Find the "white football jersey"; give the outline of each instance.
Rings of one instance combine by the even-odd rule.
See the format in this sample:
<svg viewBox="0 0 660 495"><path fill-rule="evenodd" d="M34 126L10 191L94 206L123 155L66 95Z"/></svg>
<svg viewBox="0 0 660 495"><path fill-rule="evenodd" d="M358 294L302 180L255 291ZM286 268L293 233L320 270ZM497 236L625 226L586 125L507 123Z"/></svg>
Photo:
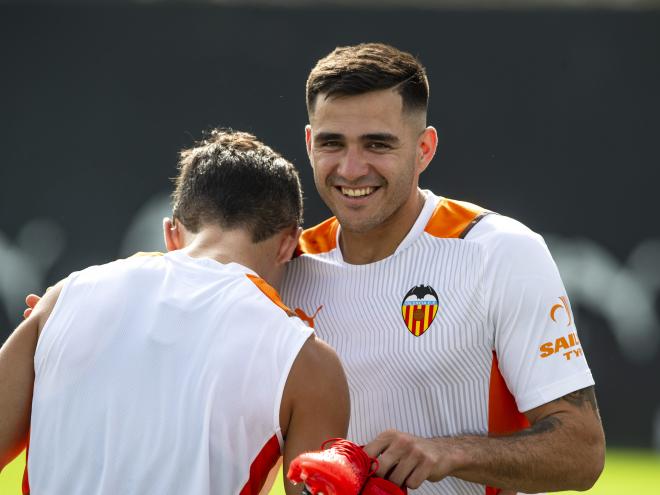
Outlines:
<svg viewBox="0 0 660 495"><path fill-rule="evenodd" d="M303 233L300 255L289 263L282 291L284 302L310 315L317 313L313 321L317 335L335 348L347 372L351 401L350 439L364 445L389 428L428 438L469 434L510 433L528 426L524 412L594 383L580 345L570 307L559 273L541 236L511 218L490 213L472 204L440 198L425 190L426 204L411 230L391 256L367 265L350 265L343 260L339 245L340 225L334 217ZM424 483L414 494L496 494L494 489L449 477L438 483Z"/></svg>
<svg viewBox="0 0 660 495"><path fill-rule="evenodd" d="M34 360L36 376L33 400L28 470L32 494L76 495L213 494L256 494L281 453L282 439L279 422L280 402L290 367L312 330L297 318L290 318L274 290L247 268L236 263L222 264L211 259L192 258L177 250L164 255L136 257L86 269L69 276L39 339Z"/></svg>

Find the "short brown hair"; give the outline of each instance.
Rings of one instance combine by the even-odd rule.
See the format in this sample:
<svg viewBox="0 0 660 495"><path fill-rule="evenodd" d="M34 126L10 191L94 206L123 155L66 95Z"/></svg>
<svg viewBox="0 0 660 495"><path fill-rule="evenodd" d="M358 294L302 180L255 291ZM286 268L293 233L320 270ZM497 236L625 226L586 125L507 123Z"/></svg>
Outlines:
<svg viewBox="0 0 660 495"><path fill-rule="evenodd" d="M329 97L355 95L383 89L396 88L401 96L405 110L417 109L426 110L428 105L429 87L425 69L416 57L389 45L378 43L366 43L353 46L339 47L318 62L309 75L306 86L306 98L308 113L312 113L317 96L323 94Z"/></svg>
<svg viewBox="0 0 660 495"><path fill-rule="evenodd" d="M302 193L298 172L291 163L251 134L227 129L213 129L207 138L193 147L180 152L179 173L175 180L175 189L172 195L173 217L178 219L190 232L198 232L202 225L215 222L227 229L245 228L250 231L253 242L259 242L290 226L300 226L302 222Z"/></svg>

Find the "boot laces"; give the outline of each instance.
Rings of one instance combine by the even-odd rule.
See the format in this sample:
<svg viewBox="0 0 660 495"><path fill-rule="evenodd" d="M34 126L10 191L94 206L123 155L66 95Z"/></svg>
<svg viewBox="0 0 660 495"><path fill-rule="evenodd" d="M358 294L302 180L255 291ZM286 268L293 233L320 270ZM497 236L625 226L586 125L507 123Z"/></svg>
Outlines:
<svg viewBox="0 0 660 495"><path fill-rule="evenodd" d="M331 448L333 449L339 454L343 455L362 472L366 473L366 479L372 475L378 470L379 464L377 459L369 457L362 447L350 441L339 438L332 438L327 440L321 445L321 449L325 450L327 445L333 442Z"/></svg>

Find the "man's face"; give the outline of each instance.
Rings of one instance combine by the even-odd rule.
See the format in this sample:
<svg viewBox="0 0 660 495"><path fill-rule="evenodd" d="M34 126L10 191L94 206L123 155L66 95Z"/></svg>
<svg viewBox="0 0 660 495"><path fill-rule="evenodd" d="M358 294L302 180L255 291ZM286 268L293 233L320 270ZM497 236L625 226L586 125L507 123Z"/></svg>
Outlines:
<svg viewBox="0 0 660 495"><path fill-rule="evenodd" d="M395 221L399 213L417 204L417 188L419 175L428 162L421 159L425 117L422 112L403 112L401 95L392 90L382 90L354 96L345 96L326 99L324 95L318 95L306 132L307 149L314 172L315 183L321 197L341 223L343 229L358 233L365 233L390 221Z"/></svg>

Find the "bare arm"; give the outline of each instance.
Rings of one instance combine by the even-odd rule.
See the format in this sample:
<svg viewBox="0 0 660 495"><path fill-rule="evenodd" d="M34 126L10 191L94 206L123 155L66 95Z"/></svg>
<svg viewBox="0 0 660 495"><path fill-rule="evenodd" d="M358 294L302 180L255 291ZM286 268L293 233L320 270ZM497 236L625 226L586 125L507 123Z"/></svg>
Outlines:
<svg viewBox="0 0 660 495"><path fill-rule="evenodd" d="M415 488L425 480L438 481L447 476L451 476L486 485L531 493L566 490L587 490L594 484L603 469L605 442L593 387L587 387L525 413L533 426L511 435L496 437L465 436L449 438L424 439L394 431L385 432L364 448L372 456L380 454L380 467L377 474L383 476L392 470L388 478L395 483Z"/></svg>
<svg viewBox="0 0 660 495"><path fill-rule="evenodd" d="M307 451L318 450L325 440L336 437L345 438L347 431L350 411L348 387L344 373L337 355L331 347L312 336L304 345L294 363L286 384L280 414L280 421L285 439L283 470L286 475L291 461L298 455ZM295 487L285 478L285 488L287 495L300 494L302 485Z"/></svg>
<svg viewBox="0 0 660 495"><path fill-rule="evenodd" d="M34 355L39 334L52 310L59 295L61 288L61 283L46 294L43 299L34 309L31 315L17 327L0 349L0 471L26 447L30 423L32 396L34 381Z"/></svg>

